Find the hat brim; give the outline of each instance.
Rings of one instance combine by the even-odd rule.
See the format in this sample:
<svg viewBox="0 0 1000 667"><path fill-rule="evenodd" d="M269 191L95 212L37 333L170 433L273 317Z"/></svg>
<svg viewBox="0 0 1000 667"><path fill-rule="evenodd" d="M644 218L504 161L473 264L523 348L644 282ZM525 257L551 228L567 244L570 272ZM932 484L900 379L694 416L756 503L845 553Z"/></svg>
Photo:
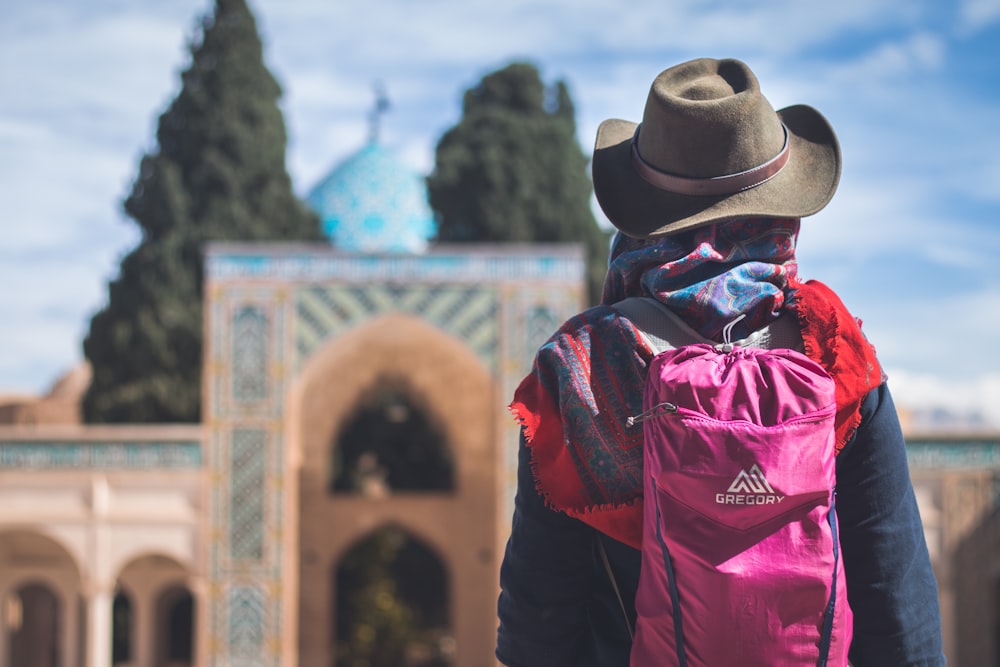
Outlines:
<svg viewBox="0 0 1000 667"><path fill-rule="evenodd" d="M598 128L592 164L595 194L602 209L614 226L629 236L644 238L670 234L727 219L744 216L803 217L817 213L831 200L839 182L841 167L840 147L831 126L817 110L805 105L796 105L777 111L789 132L790 156L784 168L768 181L750 189L724 196L695 196L678 194L659 189L645 181L632 167L631 142L637 123L614 119L604 121Z"/></svg>

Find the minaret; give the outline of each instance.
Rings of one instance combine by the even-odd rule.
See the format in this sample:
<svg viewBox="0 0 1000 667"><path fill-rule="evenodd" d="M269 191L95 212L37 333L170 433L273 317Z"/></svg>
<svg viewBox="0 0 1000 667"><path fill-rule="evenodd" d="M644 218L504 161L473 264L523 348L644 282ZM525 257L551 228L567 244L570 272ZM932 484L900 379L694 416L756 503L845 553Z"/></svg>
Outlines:
<svg viewBox="0 0 1000 667"><path fill-rule="evenodd" d="M375 98L374 106L368 115L369 123L369 143L377 143L379 139L381 116L389 109L390 105L389 100L386 94L384 85L380 82L376 82L374 86Z"/></svg>

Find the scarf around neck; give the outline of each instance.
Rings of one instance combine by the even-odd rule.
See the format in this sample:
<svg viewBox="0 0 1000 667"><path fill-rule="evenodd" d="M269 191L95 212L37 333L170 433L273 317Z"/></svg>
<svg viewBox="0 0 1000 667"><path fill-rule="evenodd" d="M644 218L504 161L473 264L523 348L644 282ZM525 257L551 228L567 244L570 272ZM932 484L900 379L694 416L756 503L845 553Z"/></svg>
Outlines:
<svg viewBox="0 0 1000 667"><path fill-rule="evenodd" d="M747 316L732 332L738 339L766 325L779 315L785 303L789 283L797 277L795 247L801 221L797 218L744 217L696 229L689 233L643 240L630 238L618 232L613 237L602 303L610 305L630 296L652 296L669 307L704 337L717 340L726 325L741 315Z"/></svg>
<svg viewBox="0 0 1000 667"><path fill-rule="evenodd" d="M630 296L654 297L669 306L703 336L716 340L727 323L746 315L733 334L736 339L770 323L786 308L794 309L801 324L806 355L823 364L837 384L837 447L842 448L858 424L860 399L883 379L875 355L856 322L830 289L817 282L799 283L794 252L799 219L740 218L673 236L638 241L617 233L613 240L601 304L572 317L538 350L532 370L517 388L510 409L521 425L538 491L549 506L577 518L627 544L637 547L641 540L642 430L625 428L626 417L641 412L643 384L652 354L632 324L610 306Z"/></svg>

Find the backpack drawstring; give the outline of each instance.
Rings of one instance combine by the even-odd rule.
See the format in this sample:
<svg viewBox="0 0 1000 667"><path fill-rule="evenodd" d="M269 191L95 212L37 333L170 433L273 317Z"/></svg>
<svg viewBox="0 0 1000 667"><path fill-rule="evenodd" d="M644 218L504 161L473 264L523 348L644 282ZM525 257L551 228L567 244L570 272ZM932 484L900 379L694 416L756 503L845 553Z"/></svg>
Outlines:
<svg viewBox="0 0 1000 667"><path fill-rule="evenodd" d="M639 423L651 418L667 414L674 414L678 411L678 407L674 403L664 402L651 407L637 415L627 417L626 422L626 427L632 427ZM744 313L728 323L724 328L722 333L723 337L723 342L715 346L718 351L726 353L732 352L737 346L732 340L732 331L735 326L747 316Z"/></svg>
<svg viewBox="0 0 1000 667"><path fill-rule="evenodd" d="M737 324L747 316L744 312L743 314L726 324L722 332L723 338L723 343L716 345L716 349L721 352L728 353L734 349L735 345L732 340L732 331L736 324Z"/></svg>

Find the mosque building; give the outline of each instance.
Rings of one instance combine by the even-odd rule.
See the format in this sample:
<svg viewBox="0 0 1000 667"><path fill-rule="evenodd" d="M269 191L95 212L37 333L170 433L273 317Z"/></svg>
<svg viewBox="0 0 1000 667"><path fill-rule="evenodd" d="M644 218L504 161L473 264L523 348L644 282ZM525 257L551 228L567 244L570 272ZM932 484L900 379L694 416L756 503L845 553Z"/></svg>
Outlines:
<svg viewBox="0 0 1000 667"><path fill-rule="evenodd" d="M436 230L423 181L373 135L365 146L338 164L307 195L331 244L213 244L206 248L203 423L187 425L81 425L78 401L89 380L83 367L45 398L0 401L0 503L0 667L335 666L346 650L364 650L380 630L360 599L369 592L381 610L416 617L406 638L406 665L483 665L492 661L498 572L512 509L518 430L505 407L539 343L582 306L585 291L583 248L559 245L428 245ZM394 590L365 590L384 584L386 573L396 576Z"/></svg>
<svg viewBox="0 0 1000 667"><path fill-rule="evenodd" d="M331 244L227 243L207 246L202 423L183 425L82 425L78 402L88 381L85 367L73 372L45 398L0 398L0 667L327 667L344 664L346 654L404 646L402 667L476 667L493 664L497 579L513 503L518 429L505 407L540 344L584 303L584 250L572 245L437 245L424 182L375 137L340 163L307 195ZM951 665L1000 665L1000 502L1000 437L944 438L911 438L911 467L941 588ZM378 625L385 616L398 619L406 633Z"/></svg>

